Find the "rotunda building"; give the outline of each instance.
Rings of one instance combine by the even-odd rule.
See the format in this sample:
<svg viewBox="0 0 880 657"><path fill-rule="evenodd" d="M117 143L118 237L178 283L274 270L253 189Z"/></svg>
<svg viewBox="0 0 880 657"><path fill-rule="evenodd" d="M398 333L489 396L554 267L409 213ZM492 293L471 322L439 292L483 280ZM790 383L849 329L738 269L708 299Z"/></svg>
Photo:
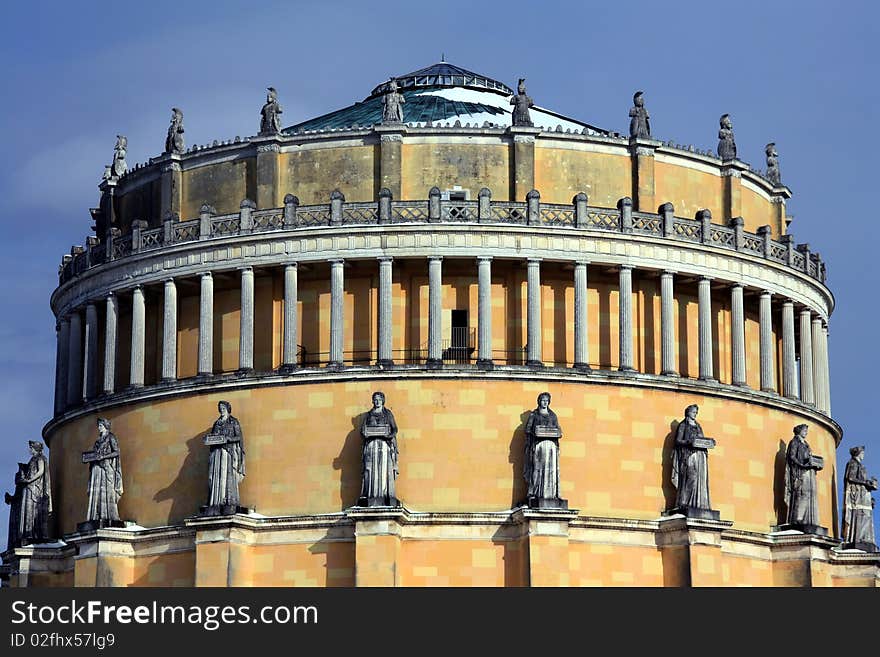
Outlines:
<svg viewBox="0 0 880 657"><path fill-rule="evenodd" d="M165 151L144 165L107 167L91 236L64 257L51 301L58 337L54 416L46 425L57 543L18 547L4 553L4 575L12 585L310 586L875 585L880 579L880 559L869 553L840 550L836 458L843 431L832 417L826 328L835 304L819 254L793 240L784 203L792 196L775 169L761 173L735 158L660 141L643 129L624 136L535 105L525 91L444 62L379 83L363 101L287 128L275 129L285 94L270 90L259 135L186 148L180 110L176 110ZM119 521L86 525L90 468L82 459L95 443L97 418L109 419L118 445L124 491L118 499ZM814 473L817 516L807 525L789 523L785 453L795 427L804 423L811 452L825 461ZM240 424L241 460L236 499L219 509L211 504L212 440L221 400ZM703 503L682 502L681 426L692 404L704 440L701 483L709 492ZM378 390L396 425L381 451L371 451L366 424ZM534 494L535 441L554 442L553 494ZM548 391L556 437L532 427ZM390 487L381 499L366 491L377 467ZM630 115L647 126L647 114L637 102ZM722 149L735 144L722 120Z"/></svg>

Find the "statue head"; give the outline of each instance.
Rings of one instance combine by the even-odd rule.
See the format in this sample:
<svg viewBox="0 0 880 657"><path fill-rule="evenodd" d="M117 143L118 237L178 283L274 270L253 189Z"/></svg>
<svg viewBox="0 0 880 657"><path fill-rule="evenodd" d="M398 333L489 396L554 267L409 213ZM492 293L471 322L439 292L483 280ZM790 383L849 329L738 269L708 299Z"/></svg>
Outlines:
<svg viewBox="0 0 880 657"><path fill-rule="evenodd" d="M111 421L106 418L98 418L96 422L98 431L100 435L104 435L106 433L110 431L111 425Z"/></svg>
<svg viewBox="0 0 880 657"><path fill-rule="evenodd" d="M732 122L729 114L725 114L720 117L720 128L732 129Z"/></svg>
<svg viewBox="0 0 880 657"><path fill-rule="evenodd" d="M687 406L685 410L685 417L694 420L698 414L699 408L697 404L692 404Z"/></svg>
<svg viewBox="0 0 880 657"><path fill-rule="evenodd" d="M393 92L397 92L398 90L398 86L396 80L393 78L391 78L389 84L389 91Z"/></svg>
<svg viewBox="0 0 880 657"><path fill-rule="evenodd" d="M172 122L174 123L178 122L182 120L183 116L182 110L178 108L174 107L171 111L172 111Z"/></svg>
<svg viewBox="0 0 880 657"><path fill-rule="evenodd" d="M267 87L267 102L271 103L277 101L277 92L274 87Z"/></svg>
<svg viewBox="0 0 880 657"><path fill-rule="evenodd" d="M218 411L223 419L224 419L231 415L231 405L228 401L222 400L218 402Z"/></svg>
<svg viewBox="0 0 880 657"><path fill-rule="evenodd" d="M123 135L117 135L116 148L117 150L121 150L127 148L127 138Z"/></svg>
<svg viewBox="0 0 880 657"><path fill-rule="evenodd" d="M778 156L775 148L775 143L771 142L766 145L765 149L765 153L767 157Z"/></svg>
<svg viewBox="0 0 880 657"><path fill-rule="evenodd" d="M644 103L643 92L638 90L633 96L633 100L634 106L639 107L643 107Z"/></svg>
<svg viewBox="0 0 880 657"><path fill-rule="evenodd" d="M543 409L549 408L551 397L550 393L545 391L539 394L537 398L537 402L538 408Z"/></svg>
<svg viewBox="0 0 880 657"><path fill-rule="evenodd" d="M384 407L385 403L385 397L384 393L380 391L377 391L372 394L372 401L374 408L380 408Z"/></svg>
<svg viewBox="0 0 880 657"><path fill-rule="evenodd" d="M797 424L793 429L794 434L796 437L805 438L807 434L808 430L808 424Z"/></svg>
<svg viewBox="0 0 880 657"><path fill-rule="evenodd" d="M525 78L520 78L518 82L517 90L519 94L526 94Z"/></svg>
<svg viewBox="0 0 880 657"><path fill-rule="evenodd" d="M43 450L43 444L38 441L28 441L29 450L34 456L41 454Z"/></svg>
<svg viewBox="0 0 880 657"><path fill-rule="evenodd" d="M854 446L849 450L852 457L859 461L862 461L865 451L865 446Z"/></svg>

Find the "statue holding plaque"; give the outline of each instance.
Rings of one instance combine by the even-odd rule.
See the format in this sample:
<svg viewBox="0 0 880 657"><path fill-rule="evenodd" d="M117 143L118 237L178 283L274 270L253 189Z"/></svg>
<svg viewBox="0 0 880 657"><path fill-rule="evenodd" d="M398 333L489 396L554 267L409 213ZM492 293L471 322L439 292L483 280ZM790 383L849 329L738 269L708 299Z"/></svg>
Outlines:
<svg viewBox="0 0 880 657"><path fill-rule="evenodd" d="M568 501L559 497L559 447L558 442L562 435L557 416L550 408L551 394L543 391L537 398L537 406L530 414L525 427L526 438L524 448L524 477L528 485L527 504L530 508L568 509Z"/></svg>
<svg viewBox="0 0 880 657"><path fill-rule="evenodd" d="M857 446L850 449L851 458L846 466L843 505L843 518L841 535L845 548L859 549L868 552L878 552L876 543L873 519L873 500L870 492L878 490L878 477L870 478L863 463L865 446Z"/></svg>
<svg viewBox="0 0 880 657"><path fill-rule="evenodd" d="M118 511L118 502L123 493L123 485L120 460L120 452L117 438L111 431L111 421L105 418L97 418L98 437L92 450L82 454L82 462L89 465L88 507L86 521L77 526L78 531L85 532L104 527L121 527L125 525L120 519Z"/></svg>
<svg viewBox="0 0 880 657"><path fill-rule="evenodd" d="M15 479L15 490L13 494L5 493L5 501L10 507L8 542L8 549L31 544L42 543L49 540L49 515L52 511L50 474L47 460L43 453L43 444L38 441L28 441L31 459L26 463L19 463Z"/></svg>
<svg viewBox="0 0 880 657"><path fill-rule="evenodd" d="M787 510L786 523L779 529L795 529L807 533L827 535L827 530L819 526L818 493L816 478L816 472L824 468L824 461L822 457L813 454L806 440L808 429L807 424L799 424L793 428L794 436L787 446L786 458L784 496Z"/></svg>
<svg viewBox="0 0 880 657"><path fill-rule="evenodd" d="M675 506L667 514L682 514L688 517L717 520L721 517L719 513L711 509L709 493L708 460L708 450L715 447L715 440L704 436L702 428L696 419L699 409L696 404L691 404L685 410L685 417L677 426L673 451L671 481L677 492Z"/></svg>
<svg viewBox="0 0 880 657"><path fill-rule="evenodd" d="M517 94L513 95L510 100L510 104L514 106L512 113L512 126L520 126L533 127L533 123L530 117L530 108L534 106L532 99L526 93L525 79L519 79L517 90Z"/></svg>
<svg viewBox="0 0 880 657"><path fill-rule="evenodd" d="M219 418L215 421L209 433L205 436L204 443L210 448L209 461L209 496L207 506L202 508L203 515L228 515L247 511L240 506L239 486L245 475L245 452L243 446L243 437L240 423L231 413L231 404L227 401L219 401L218 406Z"/></svg>
<svg viewBox="0 0 880 657"><path fill-rule="evenodd" d="M383 97L383 107L382 124L398 124L403 122L403 110L402 106L405 102L404 96L398 92L398 88L396 80L392 78L386 91Z"/></svg>
<svg viewBox="0 0 880 657"><path fill-rule="evenodd" d="M397 426L392 412L385 407L385 394L377 390L372 396L372 408L363 415L360 430L363 442L362 465L362 487L357 506L386 506L395 507L400 506L395 489L396 478L399 473L398 462Z"/></svg>

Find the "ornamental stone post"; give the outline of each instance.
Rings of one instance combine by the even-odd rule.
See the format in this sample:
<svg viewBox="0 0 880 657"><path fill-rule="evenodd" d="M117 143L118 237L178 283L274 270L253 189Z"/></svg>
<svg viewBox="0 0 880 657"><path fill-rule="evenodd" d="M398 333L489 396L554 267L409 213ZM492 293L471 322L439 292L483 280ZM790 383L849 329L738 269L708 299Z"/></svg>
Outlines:
<svg viewBox="0 0 880 657"><path fill-rule="evenodd" d="M526 194L527 212L527 225L540 225L541 221L540 214L540 194L537 189L532 189Z"/></svg>
<svg viewBox="0 0 880 657"><path fill-rule="evenodd" d="M620 230L624 233L631 233L633 229L633 221L632 217L633 203L631 197L623 197L617 202L617 207L620 213Z"/></svg>
<svg viewBox="0 0 880 657"><path fill-rule="evenodd" d="M340 225L343 221L343 205L345 198L341 191L337 189L330 193L330 225Z"/></svg>
<svg viewBox="0 0 880 657"><path fill-rule="evenodd" d="M674 233L674 205L668 202L661 205L658 209L658 213L661 217L662 231L663 237L671 237Z"/></svg>
<svg viewBox="0 0 880 657"><path fill-rule="evenodd" d="M491 190L485 187L480 189L478 196L478 218L480 223L492 221L491 206Z"/></svg>
<svg viewBox="0 0 880 657"><path fill-rule="evenodd" d="M586 228L588 219L587 217L588 197L585 193L580 192L574 196L572 201L574 206L575 220L575 227L580 228Z"/></svg>
<svg viewBox="0 0 880 657"><path fill-rule="evenodd" d="M763 255L765 258L769 258L771 253L772 239L771 228L768 224L757 228L756 235L762 239Z"/></svg>
<svg viewBox="0 0 880 657"><path fill-rule="evenodd" d="M199 240L205 240L211 238L212 228L212 219L216 212L214 208L205 202L200 208L199 219Z"/></svg>
<svg viewBox="0 0 880 657"><path fill-rule="evenodd" d="M378 207L378 224L386 224L391 223L391 204L393 199L391 191L387 187L383 187L379 192Z"/></svg>
<svg viewBox="0 0 880 657"><path fill-rule="evenodd" d="M436 223L441 221L441 193L438 187L434 186L429 190L428 211L428 221L431 223Z"/></svg>
<svg viewBox="0 0 880 657"><path fill-rule="evenodd" d="M526 364L533 367L542 367L542 339L541 316L541 302L540 259L528 259L527 264L527 355Z"/></svg>
<svg viewBox="0 0 880 657"><path fill-rule="evenodd" d="M707 209L698 210L696 217L701 226L701 243L706 244L711 243L711 228L712 218L711 211Z"/></svg>
<svg viewBox="0 0 880 657"><path fill-rule="evenodd" d="M734 246L737 251L742 250L744 241L744 218L739 216L730 218L729 225L734 231Z"/></svg>
<svg viewBox="0 0 880 657"><path fill-rule="evenodd" d="M286 194L284 198L284 205L283 222L284 228L293 228L296 224L296 213L300 202L297 196L290 194Z"/></svg>
<svg viewBox="0 0 880 657"><path fill-rule="evenodd" d="M257 207L255 202L246 198L241 201L239 217L240 218L239 233L246 234L252 232L253 228L253 213Z"/></svg>

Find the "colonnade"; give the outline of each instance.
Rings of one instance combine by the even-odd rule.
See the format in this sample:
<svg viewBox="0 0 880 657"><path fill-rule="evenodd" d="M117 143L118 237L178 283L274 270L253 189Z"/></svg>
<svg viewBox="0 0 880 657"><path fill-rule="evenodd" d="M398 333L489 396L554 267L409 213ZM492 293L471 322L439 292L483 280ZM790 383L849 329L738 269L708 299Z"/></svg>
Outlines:
<svg viewBox="0 0 880 657"><path fill-rule="evenodd" d="M795 301L781 296L782 357L781 362L781 395L798 400L830 415L830 394L827 344L829 332L824 318L810 308L799 307L799 345L795 344ZM68 408L98 397L98 300L93 300L61 317L57 326L55 411L58 415ZM477 366L486 370L494 367L492 348L492 257L476 257L478 291ZM526 365L542 368L541 289L541 258L527 258ZM378 297L376 366L393 366L392 347L392 257L380 257L378 261ZM442 300L443 256L432 256L428 259L428 337L426 367L442 366ZM715 382L713 354L712 278L685 274L687 279L697 278L699 380ZM678 377L673 305L677 271L660 271L658 283L661 301L661 377ZM619 300L619 371L634 373L633 266L618 265ZM574 368L583 371L589 370L587 283L589 264L586 260L573 261L574 309ZM761 391L776 393L776 346L773 330L773 292L761 289L758 304ZM214 280L211 271L200 273L200 293L197 374L203 376L213 375ZM344 260L330 260L330 341L328 367L343 368L344 286ZM282 371L297 368L297 262L284 264ZM744 285L733 281L729 285L731 312L731 384L746 387L746 363ZM254 369L254 268L240 268L240 297L239 370L245 373ZM177 379L177 290L174 278L164 280L161 380L167 382ZM146 317L143 286L137 285L130 291L132 307L129 388L144 386ZM116 376L118 333L119 291L105 296L103 394L111 394L119 387Z"/></svg>

